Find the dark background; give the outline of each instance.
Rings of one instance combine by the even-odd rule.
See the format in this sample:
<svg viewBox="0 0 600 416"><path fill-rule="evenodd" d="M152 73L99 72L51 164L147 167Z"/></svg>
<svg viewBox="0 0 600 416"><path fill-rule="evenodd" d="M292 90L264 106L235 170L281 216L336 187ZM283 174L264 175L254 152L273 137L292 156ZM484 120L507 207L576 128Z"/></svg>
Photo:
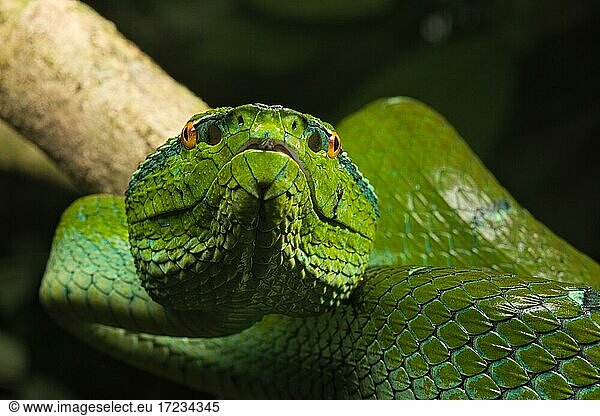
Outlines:
<svg viewBox="0 0 600 416"><path fill-rule="evenodd" d="M488 0L474 1L311 0L283 2L279 0L140 1L126 0L110 2L97 0L87 2L159 63L166 71L214 107L258 101L289 106L334 122L380 96L409 95L428 103L447 117L510 192L542 222L596 260L600 259L600 213L598 153L595 146L600 132L600 61L598 51L600 3L592 0ZM5 168L0 170L0 343L0 398L143 398L192 397L190 391L114 361L64 333L42 312L36 297L54 228L62 211L78 194L54 182Z"/></svg>

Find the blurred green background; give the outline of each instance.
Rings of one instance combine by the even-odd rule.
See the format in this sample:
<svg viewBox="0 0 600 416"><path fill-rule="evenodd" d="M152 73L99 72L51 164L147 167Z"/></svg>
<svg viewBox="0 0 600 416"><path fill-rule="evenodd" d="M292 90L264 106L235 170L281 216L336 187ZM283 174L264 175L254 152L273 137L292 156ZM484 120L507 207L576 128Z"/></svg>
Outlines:
<svg viewBox="0 0 600 416"><path fill-rule="evenodd" d="M592 24L600 17L600 2L576 0L436 0L308 0L298 1L262 0L151 1L87 2L159 63L172 76L214 106L260 102L283 104L334 122L377 97L407 94L426 102L446 116L511 193L541 221L596 260L600 259L600 209L598 153L595 146L600 132L600 64L596 40L600 38L600 26ZM4 235L0 242L0 398L189 398L194 392L118 363L66 334L47 317L38 304L37 293L55 226L62 211L78 194L61 179L54 168L23 143L3 139L10 134L0 128L0 227Z"/></svg>

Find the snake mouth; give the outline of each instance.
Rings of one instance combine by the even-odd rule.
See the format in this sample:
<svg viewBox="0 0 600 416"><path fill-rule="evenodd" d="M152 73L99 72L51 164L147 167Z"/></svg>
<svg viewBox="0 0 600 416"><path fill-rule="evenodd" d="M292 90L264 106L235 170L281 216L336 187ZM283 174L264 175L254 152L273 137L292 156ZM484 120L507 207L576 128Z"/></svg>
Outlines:
<svg viewBox="0 0 600 416"><path fill-rule="evenodd" d="M311 173L293 149L292 149L285 143L271 139L255 139L247 142L236 151L233 155L233 158L249 150L280 153L285 155L294 161L304 175L308 186L311 204L314 212L321 221L335 227L343 228L363 237L372 242L370 237L357 228L339 221L335 218L331 218L320 212L316 199L316 192ZM146 220L154 220L186 212L193 209L205 200L205 193L201 198L191 204L159 212L134 220L130 220L131 224ZM213 185L219 181L215 178Z"/></svg>
<svg viewBox="0 0 600 416"><path fill-rule="evenodd" d="M270 139L265 139L261 140L251 140L244 144L234 155L234 156L244 152L244 151L252 149L257 150L277 152L282 153L286 155L296 162L302 170L303 166L297 154L286 144L282 142L277 141Z"/></svg>
<svg viewBox="0 0 600 416"><path fill-rule="evenodd" d="M244 144L234 155L238 155L248 150L254 150L283 153L288 156L297 164L307 180L308 187L313 210L317 216L322 222L327 223L332 226L349 230L365 238L370 241L373 241L370 237L358 229L349 225L336 220L325 215L318 209L318 205L316 201L316 192L310 171L300 159L293 149L290 148L286 143L266 138L268 139L259 139L251 140Z"/></svg>

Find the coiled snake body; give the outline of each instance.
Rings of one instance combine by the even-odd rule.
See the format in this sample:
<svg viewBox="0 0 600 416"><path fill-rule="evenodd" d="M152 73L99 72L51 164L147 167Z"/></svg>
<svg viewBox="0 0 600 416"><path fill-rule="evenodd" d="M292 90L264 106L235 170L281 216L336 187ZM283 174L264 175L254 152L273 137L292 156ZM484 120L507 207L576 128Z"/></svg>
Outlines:
<svg viewBox="0 0 600 416"><path fill-rule="evenodd" d="M253 105L217 109L192 117L181 132L145 160L133 175L124 198L98 194L79 199L65 212L58 228L39 295L49 313L69 331L122 360L198 389L227 397L360 398L508 398L600 398L600 267L536 222L494 179L442 117L415 100L396 98L377 101L344 120L337 129L311 116L277 106Z"/></svg>

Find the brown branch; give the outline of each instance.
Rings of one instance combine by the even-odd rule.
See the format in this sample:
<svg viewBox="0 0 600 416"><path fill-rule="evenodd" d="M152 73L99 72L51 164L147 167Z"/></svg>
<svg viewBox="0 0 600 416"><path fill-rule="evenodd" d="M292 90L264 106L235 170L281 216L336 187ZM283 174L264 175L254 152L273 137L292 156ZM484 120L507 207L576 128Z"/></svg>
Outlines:
<svg viewBox="0 0 600 416"><path fill-rule="evenodd" d="M56 185L71 191L75 190L74 186L56 165L41 149L25 139L0 120L0 175L9 172L17 173L35 180L39 180Z"/></svg>
<svg viewBox="0 0 600 416"><path fill-rule="evenodd" d="M62 0L0 0L0 117L15 129L47 152L82 191L119 193L123 191L134 168L147 154L171 136L177 133L190 115L208 109L207 105L188 90L177 83L136 47L122 36L115 27L88 7L76 1Z"/></svg>

